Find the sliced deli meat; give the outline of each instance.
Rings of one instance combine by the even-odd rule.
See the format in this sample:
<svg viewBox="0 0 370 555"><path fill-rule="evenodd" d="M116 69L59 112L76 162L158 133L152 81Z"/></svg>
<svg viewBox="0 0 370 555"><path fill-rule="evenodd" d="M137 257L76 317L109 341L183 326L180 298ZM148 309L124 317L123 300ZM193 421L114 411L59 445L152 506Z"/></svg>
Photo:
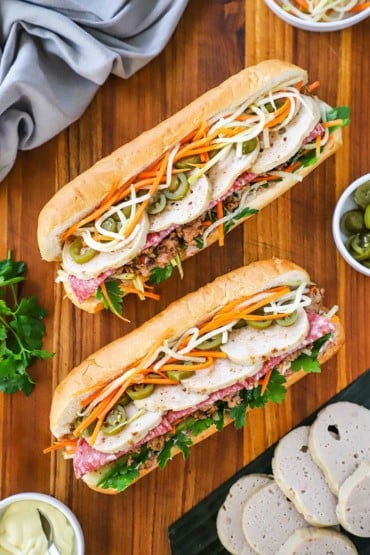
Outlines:
<svg viewBox="0 0 370 555"><path fill-rule="evenodd" d="M339 490L337 510L337 514L340 524L349 532L357 536L364 537L370 537L370 459L361 462L357 469L344 481ZM368 444L370 441L369 436L368 439Z"/></svg>
<svg viewBox="0 0 370 555"><path fill-rule="evenodd" d="M117 451L125 450L133 447L153 429L160 424L162 420L162 416L160 412L142 411L136 407L132 402L125 409L127 418L131 420L128 424L123 427L121 431L110 435L104 432L104 430L100 431L94 444L95 449L104 453L113 453Z"/></svg>
<svg viewBox="0 0 370 555"><path fill-rule="evenodd" d="M276 555L355 555L358 553L354 544L344 535L332 529L305 528L295 530L280 549L277 551Z"/></svg>
<svg viewBox="0 0 370 555"><path fill-rule="evenodd" d="M341 485L356 469L361 461L370 460L370 410L354 403L344 401L329 405L320 411L310 429L309 438L309 446L312 457L322 470L329 486L335 495L338 495Z"/></svg>
<svg viewBox="0 0 370 555"><path fill-rule="evenodd" d="M78 239L68 239L64 244L62 254L64 271L68 274L73 275L81 279L89 279L94 278L100 274L122 266L130 261L135 256L139 253L144 246L149 228L149 221L148 217L145 213L140 222L136 227L131 235L126 239L123 234L121 240L117 242L117 250L112 249L105 252L96 252L92 258L83 262L76 261L76 257L73 252L75 244L77 249L79 258L83 260L85 248L85 255L89 248L90 252L94 250L88 245L82 249L79 241L84 241L84 233Z"/></svg>
<svg viewBox="0 0 370 555"><path fill-rule="evenodd" d="M298 317L295 323L289 327L280 326L274 323L269 327L265 329L256 329L249 326L232 331L226 344L221 346L221 350L226 353L229 359L236 363L240 364L253 365L266 360L272 356L277 356L288 352L299 346L306 337L310 327L308 318L304 309L298 309Z"/></svg>
<svg viewBox="0 0 370 555"><path fill-rule="evenodd" d="M259 489L263 486L272 482L272 478L265 474L251 474L242 477L231 487L225 500L218 512L216 524L217 528L217 533L220 541L227 551L234 555L253 555L255 552L247 542L242 527L242 510L247 500Z"/></svg>
<svg viewBox="0 0 370 555"><path fill-rule="evenodd" d="M304 140L315 127L320 120L320 107L316 99L309 97L305 97L304 102L300 105L300 109L293 119L287 124L285 128L278 129L271 135L269 148L266 148L260 153L251 169L252 172L259 174L265 173L288 161L300 148Z"/></svg>
<svg viewBox="0 0 370 555"><path fill-rule="evenodd" d="M134 402L137 408L141 409L143 408L149 411L158 411L163 412L171 410L174 411L178 411L185 410L198 404L207 399L208 395L186 391L182 385L176 386L167 385L169 386L160 386L156 387L151 395L143 399L135 400Z"/></svg>
<svg viewBox="0 0 370 555"><path fill-rule="evenodd" d="M275 481L270 484L265 485L250 497L245 503L242 515L242 525L247 541L254 550L261 555L276 555L277 551L297 528L301 528L308 527L308 524L300 513L295 508L292 502L288 500Z"/></svg>
<svg viewBox="0 0 370 555"><path fill-rule="evenodd" d="M244 365L238 364L226 358L227 359L216 359L214 363L211 367L200 372L196 372L190 377L181 381L186 391L192 392L196 392L200 394L209 394L222 389L226 388L231 385L250 376L256 375L262 366L261 363L253 365Z"/></svg>
<svg viewBox="0 0 370 555"><path fill-rule="evenodd" d="M168 228L175 224L180 225L193 221L206 210L212 197L212 190L208 177L202 176L190 186L187 194L180 200L170 200L163 211L155 215L150 216L150 232L159 232Z"/></svg>
<svg viewBox="0 0 370 555"><path fill-rule="evenodd" d="M250 153L240 156L239 157L234 147L229 151L226 156L216 163L208 172L208 178L212 187L212 200L217 200L224 196L234 184L237 179L245 172L249 170L257 158L260 151L257 139L255 147Z"/></svg>
<svg viewBox="0 0 370 555"><path fill-rule="evenodd" d="M309 426L302 426L293 430L281 439L275 449L272 464L274 478L281 489L293 503L298 511L303 514L306 520L313 525L320 526L333 526L338 524L338 519L336 515L336 509L337 499L331 491L327 484L323 473L312 458L308 446Z"/></svg>

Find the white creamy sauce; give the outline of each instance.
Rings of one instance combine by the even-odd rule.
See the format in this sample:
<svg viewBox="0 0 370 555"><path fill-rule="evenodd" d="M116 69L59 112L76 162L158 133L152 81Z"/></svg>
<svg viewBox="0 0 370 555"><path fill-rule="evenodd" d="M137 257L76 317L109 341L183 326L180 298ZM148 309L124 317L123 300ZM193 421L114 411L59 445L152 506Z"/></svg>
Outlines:
<svg viewBox="0 0 370 555"><path fill-rule="evenodd" d="M72 555L74 543L74 532L64 514L54 507L47 503L41 501L27 500L22 501L16 501L6 508L0 517L0 555L47 555L47 541L43 532L38 512L38 507L48 517L53 527L56 545L62 555Z"/></svg>

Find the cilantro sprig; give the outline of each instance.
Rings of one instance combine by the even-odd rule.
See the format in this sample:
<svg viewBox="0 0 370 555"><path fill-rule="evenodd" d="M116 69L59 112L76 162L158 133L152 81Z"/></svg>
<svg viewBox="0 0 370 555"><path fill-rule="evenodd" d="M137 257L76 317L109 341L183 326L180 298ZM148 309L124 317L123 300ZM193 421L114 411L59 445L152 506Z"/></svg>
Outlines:
<svg viewBox="0 0 370 555"><path fill-rule="evenodd" d="M28 367L37 359L47 359L54 355L42 349L42 343L45 332L45 327L42 321L47 312L39 306L35 296L20 298L19 294L18 285L25 280L26 266L24 261L13 261L10 252L8 258L0 262L0 391L10 394L21 390L28 396L34 388L35 383L27 371Z"/></svg>

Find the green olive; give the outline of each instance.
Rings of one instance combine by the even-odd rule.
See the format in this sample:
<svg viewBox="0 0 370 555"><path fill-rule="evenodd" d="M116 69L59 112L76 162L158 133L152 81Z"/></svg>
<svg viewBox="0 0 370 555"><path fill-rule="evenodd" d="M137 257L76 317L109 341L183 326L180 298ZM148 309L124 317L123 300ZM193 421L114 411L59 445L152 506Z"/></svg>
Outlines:
<svg viewBox="0 0 370 555"><path fill-rule="evenodd" d="M117 228L117 221L112 217L110 217L103 221L103 222L101 225L101 227L107 231L112 232L116 232Z"/></svg>
<svg viewBox="0 0 370 555"><path fill-rule="evenodd" d="M78 264L83 264L88 262L97 255L97 251L89 247L83 246L83 242L82 237L78 237L70 244L69 251L70 255L74 261Z"/></svg>
<svg viewBox="0 0 370 555"><path fill-rule="evenodd" d="M253 138L251 139L243 142L242 145L242 154L245 155L252 153L257 147L258 142L257 138Z"/></svg>
<svg viewBox="0 0 370 555"><path fill-rule="evenodd" d="M169 379L180 382L180 381L188 378L192 376L194 373L193 371L185 370L170 370L166 372Z"/></svg>
<svg viewBox="0 0 370 555"><path fill-rule="evenodd" d="M160 192L157 192L152 198L149 203L147 208L147 212L152 215L158 214L164 210L166 206L166 198L164 194Z"/></svg>
<svg viewBox="0 0 370 555"><path fill-rule="evenodd" d="M204 341L198 345L197 344L197 349L203 350L207 350L214 349L218 347L222 344L222 334L220 333Z"/></svg>
<svg viewBox="0 0 370 555"><path fill-rule="evenodd" d="M276 324L281 325L279 326L287 327L293 325L296 321L298 317L298 312L299 311L295 310L293 312L281 318L276 319Z"/></svg>
<svg viewBox="0 0 370 555"><path fill-rule="evenodd" d="M252 327L256 329L264 329L270 327L272 323L272 320L270 319L266 319L268 320L247 320L247 324Z"/></svg>
<svg viewBox="0 0 370 555"><path fill-rule="evenodd" d="M127 419L126 412L123 406L119 404L113 407L106 417L104 421L102 429L106 435L114 435L118 433L123 429L126 424Z"/></svg>
<svg viewBox="0 0 370 555"><path fill-rule="evenodd" d="M364 228L364 219L362 211L358 209L354 209L348 211L344 213L341 219L340 224L341 230L347 235L359 232Z"/></svg>
<svg viewBox="0 0 370 555"><path fill-rule="evenodd" d="M133 400L140 400L145 398L151 395L154 390L154 384L135 384L127 388L126 392L129 397Z"/></svg>
<svg viewBox="0 0 370 555"><path fill-rule="evenodd" d="M171 181L169 188L164 191L166 198L170 200L180 200L184 198L187 194L189 190L189 183L184 173L181 173L174 176Z"/></svg>
<svg viewBox="0 0 370 555"><path fill-rule="evenodd" d="M201 159L199 155L195 155L191 156L185 157L179 160L175 163L175 167L178 169L186 169L188 170L201 163Z"/></svg>
<svg viewBox="0 0 370 555"><path fill-rule="evenodd" d="M362 184L355 190L354 195L354 199L357 205L361 207L364 211L366 208L368 204L369 206L370 202L370 181L366 181L366 182Z"/></svg>
<svg viewBox="0 0 370 555"><path fill-rule="evenodd" d="M366 228L369 229L370 229L370 204L368 204L365 210L364 215L364 223Z"/></svg>

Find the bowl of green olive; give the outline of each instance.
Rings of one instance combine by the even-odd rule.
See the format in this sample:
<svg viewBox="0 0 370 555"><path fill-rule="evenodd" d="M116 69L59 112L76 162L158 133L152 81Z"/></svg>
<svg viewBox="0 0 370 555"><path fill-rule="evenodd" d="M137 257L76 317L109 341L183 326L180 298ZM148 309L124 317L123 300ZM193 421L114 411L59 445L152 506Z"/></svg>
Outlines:
<svg viewBox="0 0 370 555"><path fill-rule="evenodd" d="M332 224L332 230L335 243L340 253L347 263L360 273L370 277L370 173L369 173L357 179L350 185L346 188L339 199L334 212Z"/></svg>

